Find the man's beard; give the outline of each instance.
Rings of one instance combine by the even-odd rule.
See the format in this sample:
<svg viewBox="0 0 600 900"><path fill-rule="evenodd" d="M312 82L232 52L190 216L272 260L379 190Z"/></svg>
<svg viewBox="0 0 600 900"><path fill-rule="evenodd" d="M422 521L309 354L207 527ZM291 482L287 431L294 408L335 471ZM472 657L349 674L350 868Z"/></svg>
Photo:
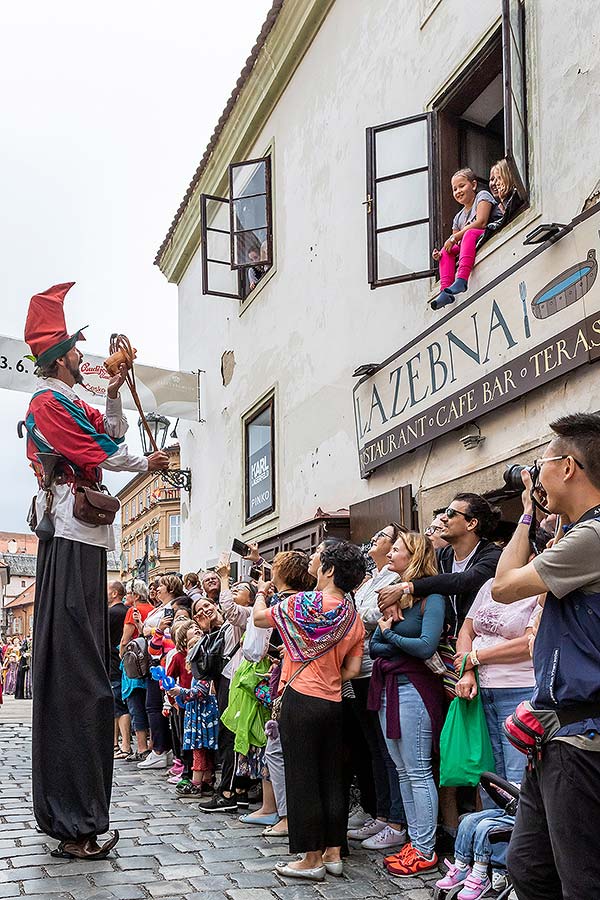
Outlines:
<svg viewBox="0 0 600 900"><path fill-rule="evenodd" d="M75 365L67 364L68 370L74 380L75 384L83 384L84 379L80 371L80 361Z"/></svg>

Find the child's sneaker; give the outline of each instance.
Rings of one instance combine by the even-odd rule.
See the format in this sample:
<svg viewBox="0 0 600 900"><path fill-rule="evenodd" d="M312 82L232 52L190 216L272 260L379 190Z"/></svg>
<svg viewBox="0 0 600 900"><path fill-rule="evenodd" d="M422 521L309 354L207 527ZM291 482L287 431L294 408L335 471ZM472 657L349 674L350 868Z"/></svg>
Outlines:
<svg viewBox="0 0 600 900"><path fill-rule="evenodd" d="M172 776L176 775L181 776L182 772L183 772L184 768L183 762L177 759L175 759L172 766L168 771L168 774Z"/></svg>
<svg viewBox="0 0 600 900"><path fill-rule="evenodd" d="M507 875L504 871L500 870L492 870L492 887L495 892L499 892L505 890L509 884Z"/></svg>
<svg viewBox="0 0 600 900"><path fill-rule="evenodd" d="M396 877L412 877L437 867L438 861L437 855L434 851L431 856L427 857L411 844L411 849L402 857L393 862L386 863L387 872Z"/></svg>
<svg viewBox="0 0 600 900"><path fill-rule="evenodd" d="M444 863L448 870L446 875L441 879L436 882L435 887L441 890L448 890L465 881L471 870L470 866L462 869L452 863L448 859L444 859Z"/></svg>
<svg viewBox="0 0 600 900"><path fill-rule="evenodd" d="M478 877L472 871L465 880L463 887L457 896L458 900L477 900L487 894L491 887L491 882L487 875L482 878Z"/></svg>

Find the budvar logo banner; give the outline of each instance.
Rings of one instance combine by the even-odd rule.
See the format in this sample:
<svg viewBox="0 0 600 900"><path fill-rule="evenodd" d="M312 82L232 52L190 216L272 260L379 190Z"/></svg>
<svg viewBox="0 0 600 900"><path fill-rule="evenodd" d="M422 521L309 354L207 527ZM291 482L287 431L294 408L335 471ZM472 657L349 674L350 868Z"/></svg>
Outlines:
<svg viewBox="0 0 600 900"><path fill-rule="evenodd" d="M163 415L196 421L200 419L199 404L198 376L194 374L167 370L135 364L135 372L138 394L145 412L159 412ZM31 352L26 343L9 337L0 336L0 388L32 393L40 383L33 373L34 365L26 356ZM102 357L85 354L81 367L84 383L75 389L81 398L92 404L103 405L108 381L110 377L104 368ZM135 404L128 389L124 385L121 394L125 409L136 410Z"/></svg>
<svg viewBox="0 0 600 900"><path fill-rule="evenodd" d="M354 387L354 407L361 473L363 477L381 465L483 415L585 363L591 363L600 357L600 282L596 283L599 207L595 208L572 222L571 230L552 245L539 247L454 312L406 346Z"/></svg>

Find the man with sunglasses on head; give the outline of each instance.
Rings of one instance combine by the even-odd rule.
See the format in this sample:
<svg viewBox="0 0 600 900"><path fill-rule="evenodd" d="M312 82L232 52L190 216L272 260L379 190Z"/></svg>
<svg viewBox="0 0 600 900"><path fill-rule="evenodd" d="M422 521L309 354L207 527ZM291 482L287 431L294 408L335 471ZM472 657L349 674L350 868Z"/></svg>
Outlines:
<svg viewBox="0 0 600 900"><path fill-rule="evenodd" d="M524 778L515 828L509 845L508 866L519 900L596 900L600 893L600 841L597 834L600 817L600 415L579 413L565 416L550 424L554 437L540 460L536 460L533 472L523 471L523 513L513 537L503 552L491 592L494 600L509 604L530 595L547 593L533 649L535 684L529 716L534 717L537 710L556 712L556 716L542 715L547 735ZM529 562L529 528L534 514L534 499L544 510L561 516L556 544Z"/></svg>
<svg viewBox="0 0 600 900"><path fill-rule="evenodd" d="M456 637L481 586L494 576L501 550L488 539L497 526L500 515L482 496L471 493L458 493L444 512L438 516L443 528L438 534L448 545L436 551L440 574L383 588L379 593L379 607L383 611L399 603L403 595L410 593L417 597L426 597L434 592L448 597L446 612L448 635Z"/></svg>

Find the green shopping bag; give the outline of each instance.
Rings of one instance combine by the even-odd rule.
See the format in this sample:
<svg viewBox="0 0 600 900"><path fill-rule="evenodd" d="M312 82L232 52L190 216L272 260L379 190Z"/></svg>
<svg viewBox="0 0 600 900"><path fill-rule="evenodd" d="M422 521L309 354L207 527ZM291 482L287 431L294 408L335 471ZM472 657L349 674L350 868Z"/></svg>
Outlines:
<svg viewBox="0 0 600 900"><path fill-rule="evenodd" d="M477 786L483 771L495 771L495 762L480 694L478 672L474 668L478 691L476 697L470 700L457 697L451 702L440 738L440 786ZM466 661L464 659L459 676L463 674Z"/></svg>

